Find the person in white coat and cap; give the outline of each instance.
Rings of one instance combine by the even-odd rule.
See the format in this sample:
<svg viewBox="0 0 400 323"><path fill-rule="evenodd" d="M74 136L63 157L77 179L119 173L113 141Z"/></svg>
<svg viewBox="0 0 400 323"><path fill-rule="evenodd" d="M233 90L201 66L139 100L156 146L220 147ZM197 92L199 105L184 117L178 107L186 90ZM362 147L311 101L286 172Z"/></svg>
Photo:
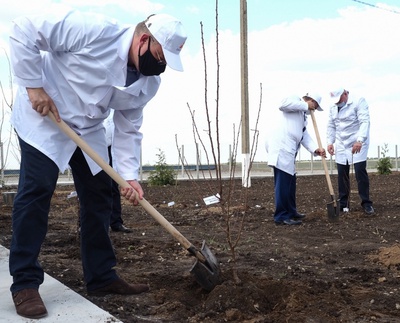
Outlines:
<svg viewBox="0 0 400 323"><path fill-rule="evenodd" d="M319 94L310 92L302 97L292 96L283 99L279 107L280 112L279 116L279 120L274 120L275 127L267 139L266 148L268 155L268 165L273 168L274 174L275 209L274 220L277 225L300 225L305 215L298 212L296 205L296 178L295 161L297 153L301 145L316 156L326 156L325 150L319 148L310 135L307 129L307 116L310 110L316 110L323 111L320 106L321 98Z"/></svg>
<svg viewBox="0 0 400 323"><path fill-rule="evenodd" d="M116 170L132 187L121 190L122 195L136 205L144 193L138 181L141 139L140 129L143 119L143 107L155 96L160 84L160 74L164 72L167 66L182 72L180 53L187 37L180 20L166 14L156 14L135 25L123 26L113 19L92 13L69 11L33 16L20 17L14 20L10 40L11 64L17 89L11 120L19 139L21 154L20 176L18 190L13 207L12 239L10 249L9 267L13 282L10 288L17 313L22 316L35 319L46 316L47 310L38 291L44 279L44 272L38 261L39 252L46 235L51 198L55 189L59 172L70 166L80 204L81 252L84 280L89 295L124 294L138 294L149 290L148 284L131 284L121 279L115 271L116 258L109 235L109 223L112 210L112 179L46 116L52 112L58 122L62 119L107 162L108 158L107 144L103 122L109 114L111 109L115 110L113 119L115 127L113 146Z"/></svg>
<svg viewBox="0 0 400 323"><path fill-rule="evenodd" d="M369 193L370 186L369 181L369 177L366 168L366 164L369 146L370 136L370 124L369 107L365 98L352 95L348 91L343 88L338 88L330 92L331 107L329 113L327 132L327 149L330 154L335 156L338 172L338 183L340 207L341 211L350 209L349 199L350 191L350 179L349 175L350 165L354 165L354 170L358 186L358 190L361 201L361 205L367 215L373 215L375 212Z"/></svg>

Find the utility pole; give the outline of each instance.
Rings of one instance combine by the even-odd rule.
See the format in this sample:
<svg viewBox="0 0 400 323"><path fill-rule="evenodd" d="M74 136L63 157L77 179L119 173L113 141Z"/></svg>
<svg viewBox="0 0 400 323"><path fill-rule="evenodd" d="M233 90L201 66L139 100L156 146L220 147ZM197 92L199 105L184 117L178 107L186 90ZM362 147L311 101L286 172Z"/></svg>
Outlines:
<svg viewBox="0 0 400 323"><path fill-rule="evenodd" d="M251 187L251 180L249 172L250 166L250 155L249 124L249 109L248 86L248 61L247 38L247 0L240 0L240 15L241 47L241 104L242 140L242 187Z"/></svg>

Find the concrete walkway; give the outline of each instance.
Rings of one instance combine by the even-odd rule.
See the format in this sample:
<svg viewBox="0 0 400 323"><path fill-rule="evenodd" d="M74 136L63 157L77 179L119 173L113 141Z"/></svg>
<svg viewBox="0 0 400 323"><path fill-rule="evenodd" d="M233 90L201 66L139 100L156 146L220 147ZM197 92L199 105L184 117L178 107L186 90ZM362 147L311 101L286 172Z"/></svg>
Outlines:
<svg viewBox="0 0 400 323"><path fill-rule="evenodd" d="M34 322L53 323L82 322L89 323L122 322L98 307L80 295L45 273L44 283L40 287L40 293L48 312L48 316L39 320L28 319L17 315L14 306L9 288L12 282L12 278L9 274L8 257L9 259L9 250L0 245L0 323L17 323Z"/></svg>

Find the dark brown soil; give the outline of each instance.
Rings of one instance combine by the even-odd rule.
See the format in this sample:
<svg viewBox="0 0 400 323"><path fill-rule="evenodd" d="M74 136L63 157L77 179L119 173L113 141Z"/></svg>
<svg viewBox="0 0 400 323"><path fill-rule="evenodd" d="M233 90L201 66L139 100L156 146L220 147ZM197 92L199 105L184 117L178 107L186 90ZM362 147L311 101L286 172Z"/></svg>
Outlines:
<svg viewBox="0 0 400 323"><path fill-rule="evenodd" d="M221 269L221 283L210 292L204 291L189 272L195 260L169 233L139 206L135 207L123 201L123 217L126 225L134 229L131 234L110 233L118 259L117 271L127 282L149 282L151 289L147 294L132 296L88 297L82 278L77 225L78 203L76 198L67 199L67 195L74 190L73 186L58 186L53 200L47 237L39 259L46 272L124 322L324 322L400 322L400 245L399 241L400 197L400 172L389 175L370 174L371 195L377 215L368 218L362 211L357 193L352 191L350 214L342 214L337 223L328 222L326 205L330 198L324 175L298 176L297 202L299 211L307 214L304 224L298 227L276 226L271 218L274 208L273 177L253 178L250 189L243 188L239 179L234 181L234 188L223 211L218 204L206 206L202 199L220 191L216 181L180 181L176 186L162 187L149 187L144 183L146 199L191 242L200 249L203 238L219 261ZM1 209L0 243L9 249L11 234L11 208L3 205ZM243 232L236 250L236 266L227 241L227 222L234 239L243 217ZM241 283L234 283L232 272L233 265L237 270ZM228 197L230 182L224 181L223 196ZM174 201L174 206L168 207L168 202ZM338 178L331 176L334 185Z"/></svg>

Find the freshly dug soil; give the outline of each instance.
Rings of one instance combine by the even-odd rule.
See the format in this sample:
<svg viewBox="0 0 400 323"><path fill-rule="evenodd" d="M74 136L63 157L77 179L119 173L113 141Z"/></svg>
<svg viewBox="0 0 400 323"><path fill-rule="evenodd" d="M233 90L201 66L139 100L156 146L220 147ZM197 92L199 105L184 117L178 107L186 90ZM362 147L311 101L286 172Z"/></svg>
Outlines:
<svg viewBox="0 0 400 323"><path fill-rule="evenodd" d="M302 226L276 226L273 221L274 199L272 177L258 177L252 179L250 188L243 188L240 179L223 181L222 194L225 203L206 206L202 198L218 193L220 189L218 181L179 181L176 186L150 187L144 182L145 198L191 242L199 249L204 239L218 260L221 270L221 283L210 292L203 290L189 272L195 260L169 233L139 206L135 207L123 200L123 218L126 226L133 229L133 233L110 232L118 260L117 271L126 281L150 283L151 291L142 295L94 297L87 296L83 280L79 246L78 219L79 206L76 198L67 198L74 186L59 186L54 194L47 237L41 252L40 261L46 272L124 322L324 322L400 322L400 244L399 240L400 198L400 172L389 175L370 174L371 194L376 212L375 216L366 216L363 212L354 182L351 197L350 213L342 213L338 222L328 221L326 204L331 200L324 175L299 176L297 180L297 203L299 212L307 214ZM9 249L11 235L11 207L2 204L0 219L0 243ZM227 231L233 243L241 229L240 239L233 253L228 243ZM332 180L336 192L337 177L333 175ZM235 270L240 281L233 280Z"/></svg>

